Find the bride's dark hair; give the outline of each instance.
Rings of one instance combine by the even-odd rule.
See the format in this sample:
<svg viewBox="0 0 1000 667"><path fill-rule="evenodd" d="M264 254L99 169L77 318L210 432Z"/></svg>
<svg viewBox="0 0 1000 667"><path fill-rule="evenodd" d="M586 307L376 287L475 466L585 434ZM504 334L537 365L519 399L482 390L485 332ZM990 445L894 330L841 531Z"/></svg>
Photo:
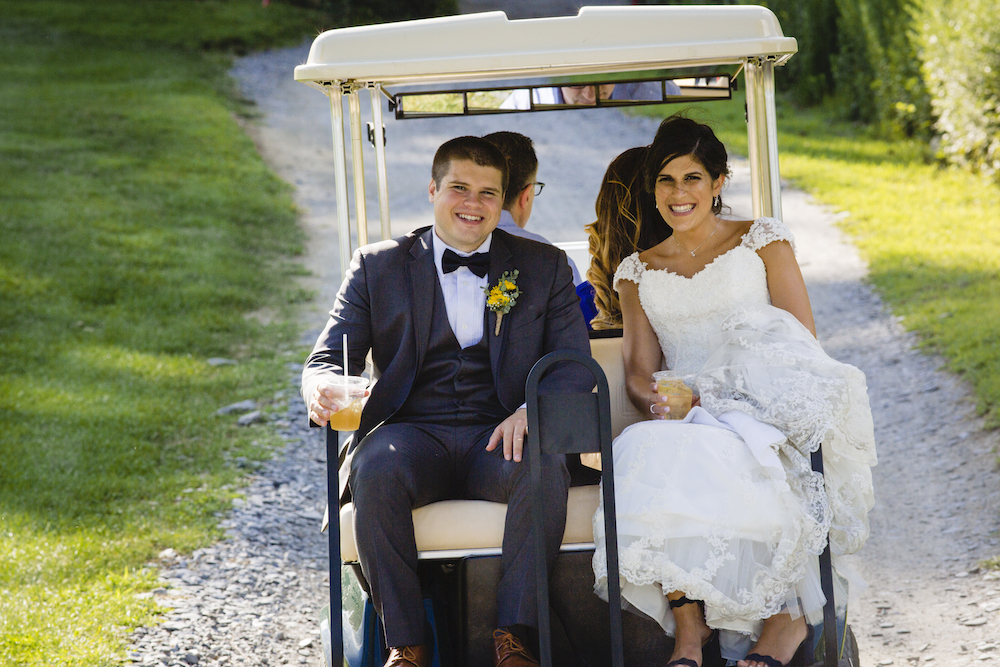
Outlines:
<svg viewBox="0 0 1000 667"><path fill-rule="evenodd" d="M691 155L707 170L713 181L724 174L729 176L728 156L725 147L709 126L680 115L674 115L665 119L660 125L646 157L644 180L646 190L650 193L654 192L656 179L659 173L666 164L676 158ZM719 214L723 208L721 194L713 205L713 213Z"/></svg>

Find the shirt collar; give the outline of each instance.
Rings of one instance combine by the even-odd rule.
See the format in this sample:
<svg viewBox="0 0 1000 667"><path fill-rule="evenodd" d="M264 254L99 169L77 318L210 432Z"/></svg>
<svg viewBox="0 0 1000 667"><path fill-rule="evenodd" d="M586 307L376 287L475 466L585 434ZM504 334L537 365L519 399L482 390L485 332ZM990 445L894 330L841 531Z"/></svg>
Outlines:
<svg viewBox="0 0 1000 667"><path fill-rule="evenodd" d="M445 249L451 250L461 256L468 256L474 253L489 252L491 246L492 232L490 233L479 247L471 253L457 250L444 242L436 233L436 227L432 231L434 259L439 276L443 274L442 259Z"/></svg>
<svg viewBox="0 0 1000 667"><path fill-rule="evenodd" d="M501 211L501 216L497 228L512 233L511 229L520 229L514 220L511 214L508 210L505 209Z"/></svg>

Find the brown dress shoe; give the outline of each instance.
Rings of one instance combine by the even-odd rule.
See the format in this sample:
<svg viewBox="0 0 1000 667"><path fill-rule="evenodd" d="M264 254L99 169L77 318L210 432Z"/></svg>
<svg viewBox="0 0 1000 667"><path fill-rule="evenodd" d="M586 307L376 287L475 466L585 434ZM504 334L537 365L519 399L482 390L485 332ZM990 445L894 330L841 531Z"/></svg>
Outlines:
<svg viewBox="0 0 1000 667"><path fill-rule="evenodd" d="M384 667L430 667L431 663L431 656L428 647L424 645L416 645L412 646L396 647L389 649L389 655Z"/></svg>
<svg viewBox="0 0 1000 667"><path fill-rule="evenodd" d="M540 664L529 652L518 638L506 630L498 629L493 632L494 646L494 667L536 667Z"/></svg>

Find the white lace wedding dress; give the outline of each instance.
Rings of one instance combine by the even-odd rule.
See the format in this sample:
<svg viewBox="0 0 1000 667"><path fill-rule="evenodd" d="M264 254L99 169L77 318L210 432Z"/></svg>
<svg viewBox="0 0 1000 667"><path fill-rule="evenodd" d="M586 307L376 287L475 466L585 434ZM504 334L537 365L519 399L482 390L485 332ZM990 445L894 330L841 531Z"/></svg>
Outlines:
<svg viewBox="0 0 1000 667"><path fill-rule="evenodd" d="M785 607L813 623L820 621L825 599L820 587L817 560L829 533L835 557L859 550L869 534L867 513L874 503L870 467L876 463L872 421L863 372L827 357L814 337L791 314L770 305L764 265L756 251L777 240L793 241L789 229L777 219L763 218L755 221L738 246L720 256L690 279L668 271L648 269L635 254L622 261L613 283L628 280L638 284L640 302L661 345L667 367L698 375L701 404L682 421L644 421L625 429L613 444L621 583L625 601L673 634L674 624L664 594L675 589L705 603L707 624L720 629L724 658L741 659L758 634L763 620ZM607 599L607 578L603 533L603 508L599 508L594 520L596 592ZM826 478L811 471L810 453L822 446Z"/></svg>

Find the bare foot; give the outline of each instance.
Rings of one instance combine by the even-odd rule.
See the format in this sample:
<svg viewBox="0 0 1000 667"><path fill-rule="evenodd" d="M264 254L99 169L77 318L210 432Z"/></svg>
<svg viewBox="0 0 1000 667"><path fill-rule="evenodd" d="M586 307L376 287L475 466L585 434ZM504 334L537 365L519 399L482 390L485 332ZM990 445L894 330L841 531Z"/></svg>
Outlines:
<svg viewBox="0 0 1000 667"><path fill-rule="evenodd" d="M706 624L699 603L689 603L672 609L676 627L674 646L668 665L683 660L688 662L679 663L687 667L693 664L698 667L702 664L702 649L712 635L712 631Z"/></svg>
<svg viewBox="0 0 1000 667"><path fill-rule="evenodd" d="M765 656L770 656L784 665L788 664L794 656L799 646L807 638L807 630L804 617L799 617L793 620L788 613L779 613L765 620L760 637L750 652ZM767 663L745 659L737 662L737 667L768 667Z"/></svg>

